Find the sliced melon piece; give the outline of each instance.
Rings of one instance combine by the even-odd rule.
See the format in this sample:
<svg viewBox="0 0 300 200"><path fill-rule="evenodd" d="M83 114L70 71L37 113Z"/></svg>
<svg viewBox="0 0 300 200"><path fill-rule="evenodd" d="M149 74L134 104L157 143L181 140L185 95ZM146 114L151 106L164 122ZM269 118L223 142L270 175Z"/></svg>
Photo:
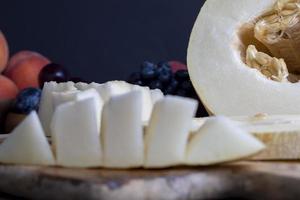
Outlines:
<svg viewBox="0 0 300 200"><path fill-rule="evenodd" d="M62 104L67 102L74 101L78 93L82 92L78 90L74 90L74 91L57 92L52 92L52 98L54 110L56 109L56 107Z"/></svg>
<svg viewBox="0 0 300 200"><path fill-rule="evenodd" d="M171 96L167 96L162 100L158 101L154 106L151 118L148 127L146 127L145 140L145 157L144 166L154 168L167 167L175 165L182 164L184 160L185 156L185 149L188 139L189 134L189 130L191 126L192 120L197 108L197 102L191 99L180 97Z"/></svg>
<svg viewBox="0 0 300 200"><path fill-rule="evenodd" d="M205 123L192 138L187 146L186 159L186 163L190 165L210 165L240 159L255 154L264 149L263 143L258 140L253 136L249 133L241 128L239 126L229 119L224 117L215 117L208 119Z"/></svg>
<svg viewBox="0 0 300 200"><path fill-rule="evenodd" d="M153 105L158 101L164 98L164 96L163 92L159 89L152 89L151 91L150 89L151 100Z"/></svg>
<svg viewBox="0 0 300 200"><path fill-rule="evenodd" d="M38 114L42 124L45 132L47 136L49 136L51 135L50 130L50 125L49 127L52 117L52 116L54 109L52 96L52 92L55 91L57 84L56 82L46 82L44 85L42 92L39 109Z"/></svg>
<svg viewBox="0 0 300 200"><path fill-rule="evenodd" d="M131 89L134 91L141 91L142 95L142 120L144 124L147 124L149 121L153 107L151 92L151 91L149 87L143 87L136 85L132 85Z"/></svg>
<svg viewBox="0 0 300 200"><path fill-rule="evenodd" d="M0 163L17 164L42 165L54 165L55 163L54 157L47 139L43 130L36 112L32 112L21 122L5 140L0 146Z"/></svg>
<svg viewBox="0 0 300 200"><path fill-rule="evenodd" d="M263 151L251 158L251 159L256 160L296 160L300 159L300 150L299 146L300 140L300 115L273 115L273 116L262 114L258 114L260 115L245 117L231 117L239 127L252 134L261 141L267 146ZM195 134L198 132L194 130L197 127L201 127L205 122L208 118L203 118L199 119L194 119L194 128L193 129Z"/></svg>
<svg viewBox="0 0 300 200"><path fill-rule="evenodd" d="M85 90L89 88L89 84L87 83L81 82L77 82L79 83L75 83L75 87L80 90Z"/></svg>
<svg viewBox="0 0 300 200"><path fill-rule="evenodd" d="M45 132L47 136L51 135L50 129L50 125L52 118L52 117L54 110L54 104L52 96L53 91L54 92L70 91L74 91L78 90L74 87L74 82L59 83L59 84L55 82L46 82L43 88L41 97L39 110L38 114Z"/></svg>
<svg viewBox="0 0 300 200"><path fill-rule="evenodd" d="M101 144L97 127L97 114L94 105L94 100L91 98L83 100L70 102L59 105L56 109L54 113L53 118L51 125L54 149L56 154L57 164L61 166L70 167L98 167L102 165L102 155Z"/></svg>
<svg viewBox="0 0 300 200"><path fill-rule="evenodd" d="M102 99L106 102L112 97L118 95L124 94L131 91L131 85L128 83L124 81L111 81L101 84L95 83L91 83L89 86L89 88L93 88L97 90Z"/></svg>
<svg viewBox="0 0 300 200"><path fill-rule="evenodd" d="M102 138L104 149L104 164L106 167L117 168L123 168L138 167L142 166L143 162L144 145L143 142L142 115L142 93L139 91L133 91L126 94L112 97L105 105L103 110L102 133Z"/></svg>
<svg viewBox="0 0 300 200"><path fill-rule="evenodd" d="M299 91L300 69L300 34L299 30L300 20L300 9L298 0L265 0L261 1L245 0L229 0L225 1L213 0L207 0L201 10L193 29L189 43L187 60L189 73L196 91L208 110L214 114L219 114L232 116L247 115L253 115L257 113L279 114L300 114L300 95Z"/></svg>
<svg viewBox="0 0 300 200"><path fill-rule="evenodd" d="M100 96L96 90L92 88L82 91L78 91L78 90L73 91L61 92L53 92L52 95L53 100L55 108L60 105L67 102L73 101L84 100L90 98L94 99L93 100L93 105L95 110L97 114L97 128L100 135L101 120L102 110L104 103Z"/></svg>

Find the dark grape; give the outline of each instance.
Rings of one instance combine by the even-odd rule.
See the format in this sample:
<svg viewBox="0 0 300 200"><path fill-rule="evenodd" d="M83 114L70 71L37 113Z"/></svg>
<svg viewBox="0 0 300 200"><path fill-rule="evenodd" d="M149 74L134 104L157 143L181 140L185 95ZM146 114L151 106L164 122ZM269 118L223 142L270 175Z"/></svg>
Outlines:
<svg viewBox="0 0 300 200"><path fill-rule="evenodd" d="M193 90L193 86L190 80L185 80L187 81L183 81L180 85L179 87L182 89L188 91L186 92L191 92Z"/></svg>
<svg viewBox="0 0 300 200"><path fill-rule="evenodd" d="M176 81L177 80L181 82L182 81L190 80L189 75L187 70L178 70L175 74Z"/></svg>
<svg viewBox="0 0 300 200"><path fill-rule="evenodd" d="M43 87L44 83L47 82L51 81L60 82L64 82L69 81L70 75L69 77L69 72L60 65L55 63L51 63L47 65L41 70L41 71L39 75L39 81L40 87Z"/></svg>

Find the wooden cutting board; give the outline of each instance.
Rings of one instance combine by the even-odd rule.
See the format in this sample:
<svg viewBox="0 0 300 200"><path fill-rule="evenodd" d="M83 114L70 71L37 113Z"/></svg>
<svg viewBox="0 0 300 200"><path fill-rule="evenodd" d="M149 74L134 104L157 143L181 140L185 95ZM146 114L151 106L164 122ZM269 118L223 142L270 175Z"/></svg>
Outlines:
<svg viewBox="0 0 300 200"><path fill-rule="evenodd" d="M148 199L206 199L231 198L256 199L294 199L300 196L300 162L267 162L250 161L211 167L202 167L192 168L180 167L161 170L145 170L141 169L131 170L84 169L69 169L31 166L22 166L0 165L0 191L6 193L21 197L32 199L46 199L53 200L58 199L65 200L70 199L74 200L81 199L87 200L91 199L95 200L104 199L114 200L123 199Z"/></svg>

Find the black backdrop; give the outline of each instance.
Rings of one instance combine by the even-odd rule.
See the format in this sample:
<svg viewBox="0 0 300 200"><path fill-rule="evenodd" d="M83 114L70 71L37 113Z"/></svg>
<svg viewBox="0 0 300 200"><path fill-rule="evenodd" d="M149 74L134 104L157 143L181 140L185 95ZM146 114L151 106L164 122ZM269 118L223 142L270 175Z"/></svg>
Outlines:
<svg viewBox="0 0 300 200"><path fill-rule="evenodd" d="M157 61L174 59L185 61L188 38L195 20L204 0L131 0L35 0L0 0L0 28L7 37L10 47L11 53L25 49L38 51L56 62L61 63L71 71L73 75L80 76L86 79L101 82L113 79L123 79L132 71L136 71L143 60Z"/></svg>

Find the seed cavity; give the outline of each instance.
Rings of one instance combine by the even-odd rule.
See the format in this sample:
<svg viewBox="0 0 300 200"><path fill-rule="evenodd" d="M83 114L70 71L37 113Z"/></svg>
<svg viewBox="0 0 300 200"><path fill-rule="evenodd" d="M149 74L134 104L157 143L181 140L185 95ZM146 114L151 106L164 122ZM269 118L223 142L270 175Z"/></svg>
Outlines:
<svg viewBox="0 0 300 200"><path fill-rule="evenodd" d="M269 53L258 51L254 45L249 45L246 51L246 63L249 67L254 68L261 72L265 77L271 80L281 82L298 82L300 73L300 0L278 0L271 9L255 20L255 23L253 29L254 38L263 44L268 49Z"/></svg>

